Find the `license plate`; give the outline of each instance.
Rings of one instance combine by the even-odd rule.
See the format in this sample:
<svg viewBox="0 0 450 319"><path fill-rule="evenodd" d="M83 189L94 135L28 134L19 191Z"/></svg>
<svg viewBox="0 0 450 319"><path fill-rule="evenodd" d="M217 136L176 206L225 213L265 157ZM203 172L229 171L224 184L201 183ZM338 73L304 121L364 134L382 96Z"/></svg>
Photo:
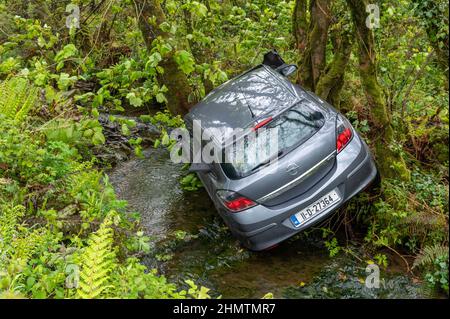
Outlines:
<svg viewBox="0 0 450 319"><path fill-rule="evenodd" d="M333 190L318 200L301 211L290 217L291 221L295 227L299 227L307 221L321 212L334 205L340 201L341 199L337 192Z"/></svg>

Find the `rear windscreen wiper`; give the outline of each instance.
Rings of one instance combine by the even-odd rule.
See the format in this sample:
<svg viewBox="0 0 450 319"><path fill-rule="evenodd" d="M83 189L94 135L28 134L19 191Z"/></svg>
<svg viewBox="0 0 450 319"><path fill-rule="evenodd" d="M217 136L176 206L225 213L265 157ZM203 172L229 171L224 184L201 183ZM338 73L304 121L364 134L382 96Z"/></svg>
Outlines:
<svg viewBox="0 0 450 319"><path fill-rule="evenodd" d="M280 157L284 152L284 150L280 150L277 154L272 155L270 158L263 162L262 162L250 170L253 171L254 171L262 166L264 166L266 165L276 158Z"/></svg>

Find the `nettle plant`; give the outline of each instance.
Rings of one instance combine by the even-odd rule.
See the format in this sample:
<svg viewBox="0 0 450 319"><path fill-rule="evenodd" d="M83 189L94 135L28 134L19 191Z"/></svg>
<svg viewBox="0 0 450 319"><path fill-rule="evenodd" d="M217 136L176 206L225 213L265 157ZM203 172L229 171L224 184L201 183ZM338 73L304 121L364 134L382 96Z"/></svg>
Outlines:
<svg viewBox="0 0 450 319"><path fill-rule="evenodd" d="M113 66L96 73L95 76L101 86L96 93L88 93L77 96L77 100L85 102L91 99L93 108L98 108L102 107L106 109L122 112L126 110L123 106L140 107L153 102L163 103L167 101L164 94L168 89L164 86L159 86L156 80L156 76L157 72L163 72L157 63L162 60L159 54L153 54L144 62L139 62L133 59L125 58L119 63Z"/></svg>
<svg viewBox="0 0 450 319"><path fill-rule="evenodd" d="M86 71L88 66L89 59L81 59L79 51L73 43L65 44L61 41L61 35L55 32L52 27L46 24L42 24L39 20L28 19L17 16L13 18L14 26L14 33L8 36L8 41L0 45L0 75L5 75L18 73L24 76L28 76L37 86L44 87L48 85L53 85L61 90L67 90L78 78L77 67L82 71ZM21 59L20 57L26 55L28 59Z"/></svg>

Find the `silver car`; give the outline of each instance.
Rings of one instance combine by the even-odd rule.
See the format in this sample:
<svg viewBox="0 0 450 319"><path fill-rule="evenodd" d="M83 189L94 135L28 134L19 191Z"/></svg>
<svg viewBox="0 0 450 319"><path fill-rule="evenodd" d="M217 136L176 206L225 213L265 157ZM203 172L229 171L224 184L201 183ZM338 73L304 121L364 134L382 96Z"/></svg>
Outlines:
<svg viewBox="0 0 450 319"><path fill-rule="evenodd" d="M220 214L234 235L248 248L256 251L268 249L326 218L347 201L370 185L378 176L376 165L368 147L345 117L332 106L315 95L290 82L286 77L297 68L292 65L286 65L276 53L270 52L265 57L265 61L260 65L230 80L212 91L185 116L186 126L192 136L194 122L199 121L201 131L213 129L213 139L217 146L225 150L230 133L240 129L243 133L236 139L244 139L247 147L244 153L267 147L267 143L256 143L258 138L247 141L245 134L252 131L277 128L277 143L276 162L273 156L251 161L217 161L210 163L193 163L190 170L196 172Z"/></svg>

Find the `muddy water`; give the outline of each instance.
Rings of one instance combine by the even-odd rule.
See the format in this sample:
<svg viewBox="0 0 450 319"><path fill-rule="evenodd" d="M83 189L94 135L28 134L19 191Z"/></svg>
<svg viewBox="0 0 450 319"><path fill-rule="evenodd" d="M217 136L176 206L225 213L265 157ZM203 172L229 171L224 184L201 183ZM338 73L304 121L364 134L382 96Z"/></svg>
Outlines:
<svg viewBox="0 0 450 319"><path fill-rule="evenodd" d="M287 241L271 251L256 253L244 250L232 236L215 211L213 205L205 191L186 192L181 189L179 180L183 173L180 166L170 162L166 151L162 150L149 149L144 152L145 159L132 159L117 166L109 175L119 197L128 201L131 209L141 214L141 223L145 232L154 239L155 244L151 253L143 260L149 267L156 268L172 281L182 285L186 279L191 279L211 289L213 298L220 295L224 298L261 298L267 293L272 293L275 297L290 298L420 298L428 296L422 287L403 274L402 262L390 257L390 266L381 272L382 283L379 289L367 289L364 284L366 262L342 254L338 257L330 258L319 234L303 235Z"/></svg>

